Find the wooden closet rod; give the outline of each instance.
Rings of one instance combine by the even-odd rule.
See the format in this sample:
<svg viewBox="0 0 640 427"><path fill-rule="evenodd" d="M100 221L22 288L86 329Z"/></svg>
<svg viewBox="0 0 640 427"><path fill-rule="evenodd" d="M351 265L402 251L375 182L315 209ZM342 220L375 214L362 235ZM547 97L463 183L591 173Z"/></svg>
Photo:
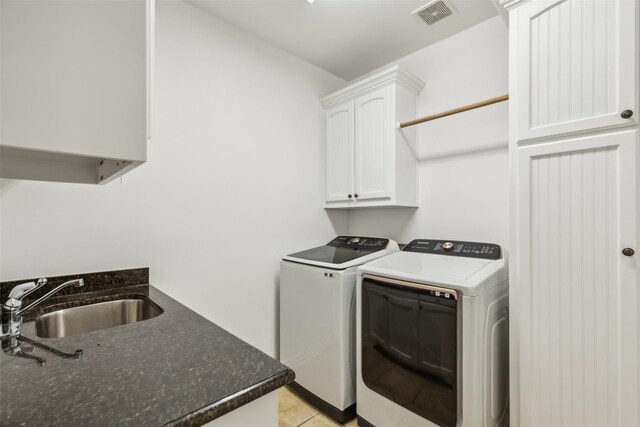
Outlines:
<svg viewBox="0 0 640 427"><path fill-rule="evenodd" d="M416 125L422 123L437 119L456 114L478 108L497 103L508 100L510 95L505 95L483 101L461 107L440 113L418 119L410 121L398 123L398 128L403 128Z"/></svg>

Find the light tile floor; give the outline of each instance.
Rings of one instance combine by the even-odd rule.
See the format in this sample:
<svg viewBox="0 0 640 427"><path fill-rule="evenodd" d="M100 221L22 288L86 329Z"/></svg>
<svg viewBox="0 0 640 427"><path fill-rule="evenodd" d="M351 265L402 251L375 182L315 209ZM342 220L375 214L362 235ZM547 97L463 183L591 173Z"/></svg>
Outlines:
<svg viewBox="0 0 640 427"><path fill-rule="evenodd" d="M309 427L329 427L342 426L337 423L301 398L287 387L283 387L279 389L279 427L296 427L300 426ZM358 427L355 419L343 425L347 427Z"/></svg>

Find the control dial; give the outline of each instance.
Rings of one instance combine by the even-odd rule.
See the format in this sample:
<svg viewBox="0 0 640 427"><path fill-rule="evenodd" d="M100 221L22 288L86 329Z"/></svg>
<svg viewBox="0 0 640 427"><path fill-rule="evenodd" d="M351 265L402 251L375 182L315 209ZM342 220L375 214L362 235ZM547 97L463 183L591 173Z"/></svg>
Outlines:
<svg viewBox="0 0 640 427"><path fill-rule="evenodd" d="M446 242L442 244L442 248L446 251L448 252L453 250L454 248L454 244L451 242Z"/></svg>

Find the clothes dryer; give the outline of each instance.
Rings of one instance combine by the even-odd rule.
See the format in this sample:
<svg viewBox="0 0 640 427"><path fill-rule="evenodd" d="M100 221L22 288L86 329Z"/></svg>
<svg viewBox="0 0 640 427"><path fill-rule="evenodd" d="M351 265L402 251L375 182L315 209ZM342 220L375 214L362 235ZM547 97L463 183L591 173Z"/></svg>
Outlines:
<svg viewBox="0 0 640 427"><path fill-rule="evenodd" d="M494 427L508 425L508 275L507 262L500 246L487 243L419 239L411 242L402 251L359 267L357 277L357 411L359 427L423 427L444 426Z"/></svg>

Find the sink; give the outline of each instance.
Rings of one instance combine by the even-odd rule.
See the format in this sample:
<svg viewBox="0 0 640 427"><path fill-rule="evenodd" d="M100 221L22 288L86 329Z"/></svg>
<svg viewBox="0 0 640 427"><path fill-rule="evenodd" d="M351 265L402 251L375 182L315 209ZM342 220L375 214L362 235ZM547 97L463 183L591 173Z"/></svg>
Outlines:
<svg viewBox="0 0 640 427"><path fill-rule="evenodd" d="M137 297L97 303L53 311L40 316L35 320L36 336L44 338L56 338L77 335L84 333L137 322L153 318L164 312L160 307L147 298Z"/></svg>

